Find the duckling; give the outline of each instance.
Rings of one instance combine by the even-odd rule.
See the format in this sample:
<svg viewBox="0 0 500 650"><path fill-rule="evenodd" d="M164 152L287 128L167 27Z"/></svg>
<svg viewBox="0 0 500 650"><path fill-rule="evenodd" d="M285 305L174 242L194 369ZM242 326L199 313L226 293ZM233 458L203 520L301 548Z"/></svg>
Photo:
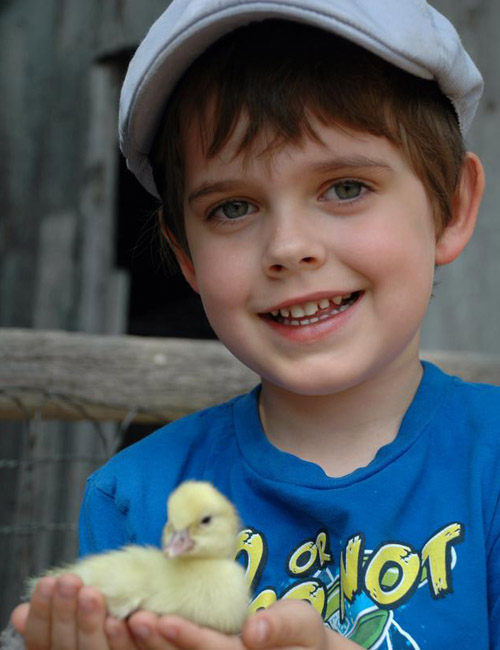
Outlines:
<svg viewBox="0 0 500 650"><path fill-rule="evenodd" d="M76 574L87 585L97 588L105 596L109 613L118 618L125 618L140 608L159 614L177 614L196 623L229 634L239 633L248 614L249 594L244 569L233 560L239 522L235 507L210 483L202 481L185 481L171 494L167 506L167 521L162 534L162 549L129 544L121 549L88 556L70 565L49 570L44 575ZM31 592L39 578L30 581Z"/></svg>

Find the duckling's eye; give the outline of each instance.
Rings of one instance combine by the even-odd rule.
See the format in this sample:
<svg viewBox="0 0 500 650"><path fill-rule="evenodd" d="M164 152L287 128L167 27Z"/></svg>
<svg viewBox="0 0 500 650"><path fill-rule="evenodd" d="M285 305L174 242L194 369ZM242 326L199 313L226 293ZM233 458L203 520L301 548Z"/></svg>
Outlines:
<svg viewBox="0 0 500 650"><path fill-rule="evenodd" d="M201 520L201 524L207 525L211 523L212 518L209 514L208 516L206 516L202 519Z"/></svg>

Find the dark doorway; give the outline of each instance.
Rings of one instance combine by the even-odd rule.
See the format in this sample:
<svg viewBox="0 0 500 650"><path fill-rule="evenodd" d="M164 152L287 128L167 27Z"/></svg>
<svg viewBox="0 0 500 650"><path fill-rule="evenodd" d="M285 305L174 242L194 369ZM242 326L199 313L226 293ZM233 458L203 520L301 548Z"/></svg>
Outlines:
<svg viewBox="0 0 500 650"><path fill-rule="evenodd" d="M118 185L116 265L129 271L130 287L127 333L144 336L176 337L204 339L213 339L215 336L205 316L199 296L191 289L180 273L168 269L161 256L156 225L156 212L158 208L158 201L147 192L127 169L124 159L120 156Z"/></svg>

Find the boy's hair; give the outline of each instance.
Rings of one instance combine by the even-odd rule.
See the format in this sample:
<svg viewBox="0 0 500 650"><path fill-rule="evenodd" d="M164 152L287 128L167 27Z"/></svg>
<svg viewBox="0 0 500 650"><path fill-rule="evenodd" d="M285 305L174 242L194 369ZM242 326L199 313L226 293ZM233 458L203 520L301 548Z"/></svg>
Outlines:
<svg viewBox="0 0 500 650"><path fill-rule="evenodd" d="M246 131L240 140L238 154L257 155L268 154L287 143L299 144L306 135L318 139L310 120L311 114L323 123L384 137L399 148L424 186L433 207L437 237L452 218L451 203L459 181L465 150L457 116L451 102L441 91L435 81L422 79L406 72L347 40L320 29L292 21L269 19L234 30L211 45L186 71L169 100L161 127L151 151L154 178L163 203L160 213L160 226L176 244L189 254L184 226L183 207L184 132L198 123L206 156L213 158L227 143L241 114L248 116ZM257 137L265 129L274 136L265 152L253 150Z"/></svg>

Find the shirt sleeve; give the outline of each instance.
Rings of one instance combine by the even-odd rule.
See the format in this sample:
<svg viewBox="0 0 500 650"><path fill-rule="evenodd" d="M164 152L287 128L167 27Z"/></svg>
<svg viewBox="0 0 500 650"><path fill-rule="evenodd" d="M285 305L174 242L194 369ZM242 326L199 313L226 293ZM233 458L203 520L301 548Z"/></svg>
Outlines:
<svg viewBox="0 0 500 650"><path fill-rule="evenodd" d="M92 477L88 479L80 511L79 524L79 557L89 554L118 548L129 542L127 531L127 522L125 513L120 510L112 497L94 484Z"/></svg>

